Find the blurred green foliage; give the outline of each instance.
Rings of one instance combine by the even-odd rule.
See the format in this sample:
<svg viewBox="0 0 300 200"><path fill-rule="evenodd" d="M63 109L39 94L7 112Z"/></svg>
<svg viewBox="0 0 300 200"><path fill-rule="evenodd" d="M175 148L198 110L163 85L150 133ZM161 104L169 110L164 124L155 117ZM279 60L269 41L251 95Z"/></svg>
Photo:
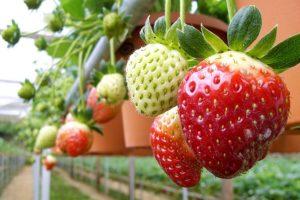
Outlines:
<svg viewBox="0 0 300 200"><path fill-rule="evenodd" d="M216 17L225 22L228 23L228 14L227 9L226 0L198 0L198 9L199 13L200 13Z"/></svg>
<svg viewBox="0 0 300 200"><path fill-rule="evenodd" d="M5 154L12 155L16 156L14 155L25 155L26 152L15 144L12 143L5 140L0 137L0 154Z"/></svg>
<svg viewBox="0 0 300 200"><path fill-rule="evenodd" d="M61 199L70 200L91 200L91 198L81 192L76 188L69 185L59 174L54 172L51 179L53 179L50 181L54 184L51 184L50 193L50 199L57 200L63 200Z"/></svg>
<svg viewBox="0 0 300 200"><path fill-rule="evenodd" d="M247 173L238 177L233 179L234 187L235 199L240 200L283 200L300 199L300 154L287 156L279 155L270 155L262 161L258 162L256 166ZM180 188L170 181L168 177L158 165L154 158L145 157L143 158L136 158L135 167L136 165L136 179L139 181L149 181L155 185L171 186L180 190ZM221 190L221 179L215 177L207 171L203 170L200 184L188 190L206 196L212 196L219 197ZM101 158L102 171L103 173L106 165L108 165L110 173L117 175L128 176L128 164L129 159L125 157L109 157L105 158ZM83 157L74 159L75 165L79 165L83 166L88 170L95 170L96 157Z"/></svg>

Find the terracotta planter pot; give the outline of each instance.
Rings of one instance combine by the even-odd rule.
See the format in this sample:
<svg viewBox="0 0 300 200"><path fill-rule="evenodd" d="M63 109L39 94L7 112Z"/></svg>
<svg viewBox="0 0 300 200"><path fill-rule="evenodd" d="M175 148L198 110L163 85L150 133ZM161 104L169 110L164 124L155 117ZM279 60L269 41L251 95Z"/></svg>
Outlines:
<svg viewBox="0 0 300 200"><path fill-rule="evenodd" d="M95 154L98 155L123 155L127 153L124 140L123 123L121 109L116 116L116 117L109 121L109 122L102 124L101 125L103 129L103 135L97 134L99 133L94 132L94 139L93 144L87 155Z"/></svg>
<svg viewBox="0 0 300 200"><path fill-rule="evenodd" d="M123 124L124 130L124 134L126 147L131 148L142 148L149 147L150 145L150 141L149 130L154 118L148 118L138 114L133 104L129 101L125 101L122 106Z"/></svg>
<svg viewBox="0 0 300 200"><path fill-rule="evenodd" d="M187 14L186 17L186 23L194 26L198 28L200 28L201 23L206 27L215 33L219 36L224 40L226 41L226 36L227 24L215 18L209 16L196 14ZM140 31L143 26L148 15L146 15L141 19L139 23L135 29L132 33L132 37L128 38L121 46L118 50L117 53L117 57L120 58L127 60L130 55L137 49L145 45L143 41L140 39L139 34ZM160 17L164 15L164 13L151 13L150 21L152 25L153 23L154 25L155 20ZM178 13L172 13L171 18L172 22L174 22L178 19L179 15Z"/></svg>
<svg viewBox="0 0 300 200"><path fill-rule="evenodd" d="M300 151L300 130L288 130L283 134L276 140L273 143L270 149L270 152L273 153L299 153Z"/></svg>

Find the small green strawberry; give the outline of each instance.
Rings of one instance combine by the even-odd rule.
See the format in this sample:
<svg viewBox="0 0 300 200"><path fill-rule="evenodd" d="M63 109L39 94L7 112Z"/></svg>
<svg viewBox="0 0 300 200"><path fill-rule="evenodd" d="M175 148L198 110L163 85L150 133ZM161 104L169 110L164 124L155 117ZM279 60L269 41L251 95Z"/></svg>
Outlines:
<svg viewBox="0 0 300 200"><path fill-rule="evenodd" d="M38 49L39 50L41 51L46 49L48 45L47 43L47 39L46 41L45 37L40 37L35 40L35 45Z"/></svg>
<svg viewBox="0 0 300 200"><path fill-rule="evenodd" d="M164 17L160 17L155 23L153 32L148 18L145 25L141 31L141 37L147 44L147 45L135 51L129 58L126 68L126 79L130 98L139 113L149 116L156 116L166 111L175 106L177 101L176 98L179 85L188 69L188 65L187 56L180 49L178 43L178 39L176 35L176 29L180 27L179 21L175 22L167 31Z"/></svg>
<svg viewBox="0 0 300 200"><path fill-rule="evenodd" d="M22 83L22 87L19 89L18 94L19 97L25 99L23 100L28 100L32 99L35 95L36 90L34 86L30 81L26 79L24 83Z"/></svg>
<svg viewBox="0 0 300 200"><path fill-rule="evenodd" d="M58 9L54 10L48 17L49 18L48 21L48 25L49 29L53 32L58 32L62 31L63 28L65 24L65 17L62 11Z"/></svg>
<svg viewBox="0 0 300 200"><path fill-rule="evenodd" d="M106 14L103 19L103 28L105 35L109 37L109 38L121 36L120 35L123 33L126 26L126 24L124 20L123 21L122 16L115 12L111 12L111 13Z"/></svg>
<svg viewBox="0 0 300 200"><path fill-rule="evenodd" d="M24 0L24 2L26 5L28 9L33 9L31 10L38 9L43 1L44 0Z"/></svg>
<svg viewBox="0 0 300 200"><path fill-rule="evenodd" d="M39 133L36 139L35 146L34 150L41 150L47 148L53 147L55 144L56 137L58 130L56 126L50 125L46 125L40 129Z"/></svg>
<svg viewBox="0 0 300 200"><path fill-rule="evenodd" d="M126 94L126 90L125 81L123 75L122 75L118 73L114 73L112 74L108 74L104 75L99 83L98 82L97 88L97 92L100 98L104 98L109 104L116 104L120 102L125 98Z"/></svg>
<svg viewBox="0 0 300 200"><path fill-rule="evenodd" d="M47 105L45 102L41 102L37 104L35 108L37 110L35 111L41 112L45 112L46 111L48 106Z"/></svg>
<svg viewBox="0 0 300 200"><path fill-rule="evenodd" d="M18 26L14 20L12 20L12 24L6 27L8 28L4 30L1 35L2 35L2 37L5 41L9 43L9 46L14 46L19 40L21 36L20 30Z"/></svg>

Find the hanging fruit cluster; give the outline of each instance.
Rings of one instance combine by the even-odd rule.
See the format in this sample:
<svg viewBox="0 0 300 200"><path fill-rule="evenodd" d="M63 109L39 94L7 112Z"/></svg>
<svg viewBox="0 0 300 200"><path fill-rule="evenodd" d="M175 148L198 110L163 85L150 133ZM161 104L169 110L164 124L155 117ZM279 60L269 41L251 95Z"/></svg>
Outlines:
<svg viewBox="0 0 300 200"><path fill-rule="evenodd" d="M296 35L274 46L277 30L276 26L253 47L248 48L257 38L260 32L262 24L261 14L255 6L244 7L234 14L235 8L232 1L228 1L228 6L230 23L227 34L228 45L211 31L202 26L200 31L184 23L184 0L181 0L180 19L170 27L170 0L166 0L166 14L155 22L153 31L148 18L141 32L141 37L147 45L136 51L131 55L126 67L126 78L130 99L139 113L148 116L157 116L151 127L151 143L154 156L160 165L173 181L182 187L190 187L199 183L201 168L205 168L217 177L224 178L232 178L246 172L267 155L270 146L280 133L284 132L290 107L290 94L282 79L276 73L300 63L300 34ZM190 59L203 61L193 67L188 65Z"/></svg>

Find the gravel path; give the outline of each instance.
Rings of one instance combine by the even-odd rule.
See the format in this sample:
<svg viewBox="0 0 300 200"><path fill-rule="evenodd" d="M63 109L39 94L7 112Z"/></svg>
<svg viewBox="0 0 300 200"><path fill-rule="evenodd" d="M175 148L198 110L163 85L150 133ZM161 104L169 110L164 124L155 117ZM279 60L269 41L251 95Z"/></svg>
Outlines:
<svg viewBox="0 0 300 200"><path fill-rule="evenodd" d="M0 198L2 200L32 200L33 198L33 183L32 168L30 167L24 167L12 180L8 185L3 192L2 196Z"/></svg>

